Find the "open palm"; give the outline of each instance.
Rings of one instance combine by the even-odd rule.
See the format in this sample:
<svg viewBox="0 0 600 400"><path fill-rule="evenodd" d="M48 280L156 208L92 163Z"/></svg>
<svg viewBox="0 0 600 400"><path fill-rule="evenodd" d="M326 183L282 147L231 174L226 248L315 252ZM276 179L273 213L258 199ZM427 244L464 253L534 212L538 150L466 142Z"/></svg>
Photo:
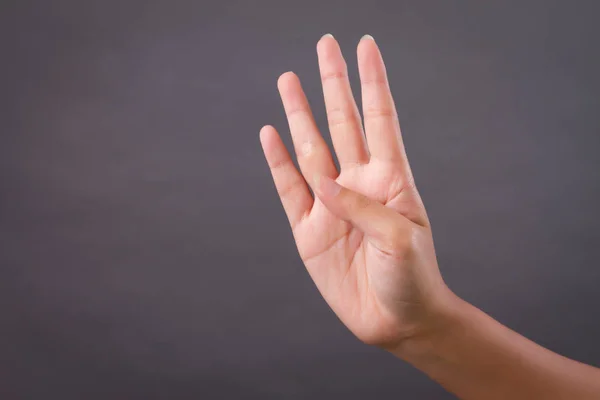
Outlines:
<svg viewBox="0 0 600 400"><path fill-rule="evenodd" d="M276 130L270 125L261 130L261 142L278 192L289 220L300 255L321 294L337 315L356 336L365 342L385 346L392 344L422 329L424 322L434 311L447 289L438 270L428 218L413 181L400 133L400 128L383 61L375 41L368 35L360 41L357 51L363 103L364 129L348 80L347 67L337 42L331 35L326 35L316 44L331 138L340 166L339 173L328 147L318 130L297 76L290 71L280 76L278 86L286 113L301 173L295 167ZM315 198L311 195L308 184L315 191Z"/></svg>

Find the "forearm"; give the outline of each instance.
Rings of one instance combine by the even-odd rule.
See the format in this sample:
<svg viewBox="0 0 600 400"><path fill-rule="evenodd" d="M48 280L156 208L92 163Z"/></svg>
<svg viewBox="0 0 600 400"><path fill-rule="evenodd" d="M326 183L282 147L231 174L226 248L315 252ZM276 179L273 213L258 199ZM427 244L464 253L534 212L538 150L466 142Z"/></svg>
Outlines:
<svg viewBox="0 0 600 400"><path fill-rule="evenodd" d="M566 358L542 347L504 326L473 306L453 296L452 303L443 314L441 327L423 336L407 339L391 352L421 370L448 390L463 399L543 399L547 400L560 399L600 399L600 369Z"/></svg>

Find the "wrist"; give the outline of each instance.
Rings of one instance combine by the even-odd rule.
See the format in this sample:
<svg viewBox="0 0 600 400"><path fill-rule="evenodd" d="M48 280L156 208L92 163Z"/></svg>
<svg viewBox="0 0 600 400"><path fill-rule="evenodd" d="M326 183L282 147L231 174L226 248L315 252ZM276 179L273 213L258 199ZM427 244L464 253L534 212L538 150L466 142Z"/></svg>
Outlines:
<svg viewBox="0 0 600 400"><path fill-rule="evenodd" d="M464 320L469 318L467 314L474 307L453 293L450 289L446 288L445 292L436 306L432 307L421 328L415 334L405 338L386 350L396 356L414 365L417 364L434 361L439 359L439 349L442 348L442 342L464 324Z"/></svg>

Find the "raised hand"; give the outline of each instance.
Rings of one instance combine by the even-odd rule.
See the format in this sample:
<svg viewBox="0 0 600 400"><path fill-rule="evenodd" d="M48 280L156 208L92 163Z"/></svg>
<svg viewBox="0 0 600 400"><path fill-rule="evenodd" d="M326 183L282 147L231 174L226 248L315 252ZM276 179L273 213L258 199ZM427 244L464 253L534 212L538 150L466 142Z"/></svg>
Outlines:
<svg viewBox="0 0 600 400"><path fill-rule="evenodd" d="M343 323L363 342L379 346L416 367L462 399L600 399L600 369L569 359L540 346L499 323L479 309L456 296L445 284L438 269L429 220L415 185L406 156L396 112L379 48L370 36L362 37L357 50L363 102L364 129L350 89L345 61L334 38L327 34L316 44L331 137L341 168L337 171L327 145L318 131L297 76L289 71L279 78L278 86L288 120L301 173L295 167L278 134L272 126L262 127L260 138L274 181L290 223L300 256L321 294ZM315 194L314 199L309 190L309 184Z"/></svg>
<svg viewBox="0 0 600 400"><path fill-rule="evenodd" d="M331 138L341 167L338 172L326 143L317 128L298 77L292 72L283 73L278 80L278 87L286 113L301 174L297 169L275 129L267 124L260 132L261 143L278 192L293 232L299 253L309 273L323 297L345 325L363 342L387 348L397 345L401 340L429 330L435 325L436 316L453 295L444 283L438 269L429 221L414 182L406 156L396 110L389 86L385 66L378 47L372 37L366 35L359 43L357 52L362 94L364 127L350 88L346 64L336 40L330 35L325 35L316 45ZM317 196L310 195L309 184Z"/></svg>

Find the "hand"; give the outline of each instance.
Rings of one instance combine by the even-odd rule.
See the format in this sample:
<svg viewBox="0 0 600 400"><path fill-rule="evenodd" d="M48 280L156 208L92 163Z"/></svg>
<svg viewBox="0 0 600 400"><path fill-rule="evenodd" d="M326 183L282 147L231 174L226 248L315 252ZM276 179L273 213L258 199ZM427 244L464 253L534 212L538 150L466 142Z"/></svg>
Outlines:
<svg viewBox="0 0 600 400"><path fill-rule="evenodd" d="M260 134L262 146L303 262L321 294L343 323L363 342L387 348L395 346L403 339L426 332L435 326L437 316L453 296L443 281L438 269L429 220L413 180L403 145L397 114L390 90L383 61L376 42L368 35L360 41L357 51L363 103L364 133L359 112L351 92L346 65L337 42L331 35L325 35L316 45L331 138L341 168L338 173L327 144L319 133L297 76L291 72L284 73L278 80L278 87L286 113L301 174L296 169L278 134L272 126L264 126ZM311 196L307 182L316 194L315 199Z"/></svg>

